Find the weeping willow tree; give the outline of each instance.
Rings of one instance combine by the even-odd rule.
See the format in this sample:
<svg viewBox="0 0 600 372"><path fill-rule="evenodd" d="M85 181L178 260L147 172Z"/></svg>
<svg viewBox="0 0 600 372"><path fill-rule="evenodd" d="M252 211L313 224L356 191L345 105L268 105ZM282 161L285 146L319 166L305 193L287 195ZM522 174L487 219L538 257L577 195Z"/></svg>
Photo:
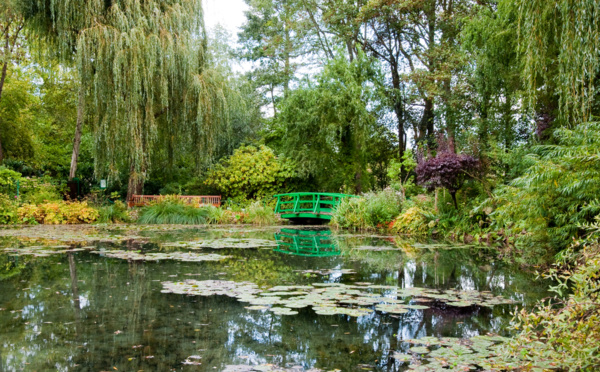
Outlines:
<svg viewBox="0 0 600 372"><path fill-rule="evenodd" d="M517 0L519 19L519 29L520 49L524 59L524 75L530 99L530 104L534 105L540 89L549 84L555 84L559 98L560 116L564 121L583 122L588 121L597 109L598 99L597 87L600 63L600 0L559 0L555 1L539 0Z"/></svg>
<svg viewBox="0 0 600 372"><path fill-rule="evenodd" d="M96 172L98 176L116 177L125 166L129 171L128 200L133 194L141 193L150 164L151 155L158 143L165 143L160 136L165 134L172 149L169 156L176 156L177 152L195 150L197 163L210 155L220 128L227 120L227 86L225 77L208 67L206 55L206 41L201 0L38 0L29 7L27 14L31 31L40 36L47 50L52 50L63 60L72 60L80 75L81 82L79 114L82 116L86 93L90 96L86 109L92 109ZM81 133L79 119L75 140L75 148Z"/></svg>

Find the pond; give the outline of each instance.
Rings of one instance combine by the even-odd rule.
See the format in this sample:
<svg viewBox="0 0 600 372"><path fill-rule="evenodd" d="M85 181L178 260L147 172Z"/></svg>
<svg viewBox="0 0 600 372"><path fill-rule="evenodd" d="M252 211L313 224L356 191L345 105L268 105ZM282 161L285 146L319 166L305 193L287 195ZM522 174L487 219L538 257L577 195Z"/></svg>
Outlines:
<svg viewBox="0 0 600 372"><path fill-rule="evenodd" d="M419 370L449 370L440 368L484 368L494 356L494 347L512 335L508 327L515 308L530 307L546 294L547 283L536 281L532 275L499 262L491 262L486 248L407 241L397 237L331 231L323 228L291 227L248 228L231 226L202 228L149 226L59 227L38 226L0 230L0 371L141 371L197 370L208 371L319 371L342 370L402 371L410 367ZM473 362L476 354L483 362Z"/></svg>

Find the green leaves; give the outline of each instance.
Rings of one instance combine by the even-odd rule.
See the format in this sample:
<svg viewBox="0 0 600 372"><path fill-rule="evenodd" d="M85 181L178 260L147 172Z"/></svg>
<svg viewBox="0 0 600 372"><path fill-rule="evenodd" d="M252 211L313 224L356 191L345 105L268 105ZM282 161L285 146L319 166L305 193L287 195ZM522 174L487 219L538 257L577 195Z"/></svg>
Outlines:
<svg viewBox="0 0 600 372"><path fill-rule="evenodd" d="M361 53L351 63L342 58L337 58L329 62L321 73L315 77L316 82L304 81L301 86L289 95L280 106L280 111L276 121L281 130L281 150L288 156L297 162L299 175L309 181L314 191L348 192L357 193L367 189L374 181L375 171L384 172L393 146L389 130L384 126L382 105L385 99L380 88L383 78L377 62ZM381 178L385 179L385 174L380 174Z"/></svg>
<svg viewBox="0 0 600 372"><path fill-rule="evenodd" d="M552 248L546 253L553 253L568 246L574 237L581 237L585 232L580 226L594 222L594 217L600 213L600 208L595 201L600 193L600 158L596 155L600 144L600 123L586 123L580 125L577 130L561 129L554 132L559 144L533 147L533 153L526 159L532 164L524 175L514 180L511 185L500 188L496 193L495 203L499 206L492 215L496 227L507 229L515 234L526 232L519 239L518 244L532 249L530 255L543 255L546 248Z"/></svg>
<svg viewBox="0 0 600 372"><path fill-rule="evenodd" d="M251 199L273 195L282 190L296 175L294 163L286 158L278 158L270 148L262 145L260 147L248 146L243 146L236 150L232 156L224 159L212 169L208 173L205 183L221 191L226 197ZM256 205L253 210L257 213L262 213Z"/></svg>

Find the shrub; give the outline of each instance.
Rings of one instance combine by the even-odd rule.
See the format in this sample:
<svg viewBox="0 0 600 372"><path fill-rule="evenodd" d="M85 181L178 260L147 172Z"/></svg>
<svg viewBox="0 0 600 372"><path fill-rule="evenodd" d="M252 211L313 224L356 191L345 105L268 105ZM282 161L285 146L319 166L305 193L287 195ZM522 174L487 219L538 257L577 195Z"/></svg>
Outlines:
<svg viewBox="0 0 600 372"><path fill-rule="evenodd" d="M166 196L160 198L155 202L148 206L144 207L140 210L139 217L137 222L143 224L186 224L191 225L204 224L208 222L211 216L211 211L207 208L199 208L177 197Z"/></svg>
<svg viewBox="0 0 600 372"><path fill-rule="evenodd" d="M221 209L222 213L218 222L218 223L223 224L237 224L246 223L248 218L247 213L240 211L229 210L225 210Z"/></svg>
<svg viewBox="0 0 600 372"><path fill-rule="evenodd" d="M3 166L0 166L0 193L3 193L12 195L16 195L16 182L21 179L21 173L16 172Z"/></svg>
<svg viewBox="0 0 600 372"><path fill-rule="evenodd" d="M399 195L391 190L386 190L376 193L370 193L365 195L366 203L367 222L369 226L374 227L383 224L389 223L395 219L401 212L401 203Z"/></svg>
<svg viewBox="0 0 600 372"><path fill-rule="evenodd" d="M386 190L376 193L369 193L359 198L352 198L344 199L333 213L332 220L332 224L342 228L363 229L372 229L391 222L400 213L401 209L400 197L394 192L390 190Z"/></svg>
<svg viewBox="0 0 600 372"><path fill-rule="evenodd" d="M246 222L261 226L264 225L272 225L277 221L277 217L275 213L273 208L264 205L259 201L255 201L248 207L247 212L247 217Z"/></svg>
<svg viewBox="0 0 600 372"><path fill-rule="evenodd" d="M256 147L250 146L244 146L236 150L231 157L225 159L215 166L208 174L205 183L221 191L224 195L235 199L242 198L251 199L263 196L270 196L278 192L295 176L294 165L290 160L276 157L274 151L265 146Z"/></svg>
<svg viewBox="0 0 600 372"><path fill-rule="evenodd" d="M62 193L60 189L50 177L34 177L30 178L22 178L22 193L21 198L22 202L29 204L42 204L42 203L59 201L63 200Z"/></svg>
<svg viewBox="0 0 600 372"><path fill-rule="evenodd" d="M405 210L393 223L393 230L398 233L413 235L426 235L431 228L435 227L435 222L431 213L426 212L425 210L418 206L414 206Z"/></svg>
<svg viewBox="0 0 600 372"><path fill-rule="evenodd" d="M342 200L336 209L333 213L331 223L332 225L343 228L359 229L366 229L370 227L367 221L366 203L366 199L361 197L362 198L350 198Z"/></svg>
<svg viewBox="0 0 600 372"><path fill-rule="evenodd" d="M126 223L131 222L131 218L128 213L127 206L122 202L117 200L112 205L100 207L98 211L99 211L99 216L97 220L98 223Z"/></svg>
<svg viewBox="0 0 600 372"><path fill-rule="evenodd" d="M438 152L436 156L428 159L423 159L421 155L416 169L418 183L430 191L440 188L446 188L450 193L455 207L458 211L458 205L456 197L456 193L462 186L466 179L473 176L470 172L474 172L479 166L479 161L470 155L453 153L453 143L438 135Z"/></svg>
<svg viewBox="0 0 600 372"><path fill-rule="evenodd" d="M4 194L0 194L0 224L13 224L18 222L18 212L17 214L18 205L14 198Z"/></svg>
<svg viewBox="0 0 600 372"><path fill-rule="evenodd" d="M25 204L18 209L18 217L20 222L27 223L54 224L87 224L95 222L99 215L98 211L92 207L88 206L87 202L69 202L59 201L61 202L44 203L39 205Z"/></svg>
<svg viewBox="0 0 600 372"><path fill-rule="evenodd" d="M567 266L565 261L561 262L547 274L547 277L559 285L550 288L562 298L565 292L570 293L566 299L557 304L557 298L547 302L541 302L531 313L524 309L516 314L517 328L521 332L511 344L509 351L514 355L534 362L544 360L558 370L591 371L600 369L600 321L600 281L598 280L600 264L600 247L597 243L588 247L578 254L574 267ZM563 254L563 258L572 259L573 253Z"/></svg>
<svg viewBox="0 0 600 372"><path fill-rule="evenodd" d="M523 250L524 259L528 261L537 261L550 258L556 252L569 246L574 238L579 238L587 232L581 226L593 222L595 217L600 213L600 204L595 202L600 194L600 157L597 152L600 147L600 123L589 123L578 126L575 130L561 129L554 132L559 144L532 147L531 153L523 160L531 165L521 177L515 179L510 185L501 187L496 190L493 198L479 208L495 207L491 215L493 228L505 231L511 235L518 235L517 248Z"/></svg>

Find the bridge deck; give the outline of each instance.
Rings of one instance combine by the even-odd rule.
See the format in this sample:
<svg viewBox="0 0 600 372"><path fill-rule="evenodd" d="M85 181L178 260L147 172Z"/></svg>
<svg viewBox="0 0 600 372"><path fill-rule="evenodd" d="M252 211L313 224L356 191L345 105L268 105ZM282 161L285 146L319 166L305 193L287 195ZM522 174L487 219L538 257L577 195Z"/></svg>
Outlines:
<svg viewBox="0 0 600 372"><path fill-rule="evenodd" d="M285 219L308 218L315 218L327 220L331 220L333 212L343 199L354 197L356 196L352 195L331 193L318 193L302 192L300 193L293 193L274 195L278 200L275 208L275 212Z"/></svg>

